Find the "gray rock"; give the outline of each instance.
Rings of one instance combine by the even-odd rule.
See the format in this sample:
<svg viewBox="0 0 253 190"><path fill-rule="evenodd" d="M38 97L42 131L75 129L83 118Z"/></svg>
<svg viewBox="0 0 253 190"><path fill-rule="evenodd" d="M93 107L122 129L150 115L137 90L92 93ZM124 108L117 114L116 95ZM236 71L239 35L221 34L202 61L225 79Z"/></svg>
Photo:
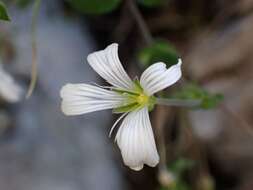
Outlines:
<svg viewBox="0 0 253 190"><path fill-rule="evenodd" d="M38 84L33 95L29 100L25 100L18 105L13 107L16 129L11 139L1 144L0 159L0 185L1 189L10 190L44 190L48 189L57 190L79 190L83 189L96 190L114 190L123 189L123 181L117 165L122 163L113 162L114 157L112 149L112 140L108 139L109 126L111 125L111 116L110 111L105 111L74 117L67 117L62 114L60 108L60 103L59 90L65 83L70 82L74 83L91 81L98 82L99 78L95 72L89 67L85 57L95 49L93 41L85 26L81 25L79 19L68 18L64 18L59 7L58 1L43 0L40 14L37 31L39 79ZM13 69L17 73L24 75L29 76L31 68L31 58L30 35L31 12L30 8L23 10L18 10L14 8L10 10L12 17L12 22L3 26L6 30L11 32L17 53Z"/></svg>

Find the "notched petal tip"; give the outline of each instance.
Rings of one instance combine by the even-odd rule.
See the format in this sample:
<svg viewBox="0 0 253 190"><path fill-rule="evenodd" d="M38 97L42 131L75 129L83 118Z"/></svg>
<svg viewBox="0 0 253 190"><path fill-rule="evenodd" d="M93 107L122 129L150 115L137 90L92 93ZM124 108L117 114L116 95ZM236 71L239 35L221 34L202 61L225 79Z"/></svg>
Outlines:
<svg viewBox="0 0 253 190"><path fill-rule="evenodd" d="M147 160L147 165L151 167L156 167L158 164L160 160L158 153L157 154L153 160L148 162Z"/></svg>
<svg viewBox="0 0 253 190"><path fill-rule="evenodd" d="M154 157L157 157L152 159L154 160L150 161L151 160L142 161L144 162L139 165L135 166L128 165L126 162L125 165L129 166L129 168L133 169L131 170L139 171L143 169L144 165L145 164L150 167L156 167L158 165L159 161L159 156L158 154Z"/></svg>
<svg viewBox="0 0 253 190"><path fill-rule="evenodd" d="M87 60L88 62L91 66L93 62L94 64L93 58L94 60L95 56L99 56L105 52L105 50L113 48L117 48L118 50L118 44L117 43L113 43L109 45L103 50L96 51L89 54L88 53Z"/></svg>
<svg viewBox="0 0 253 190"><path fill-rule="evenodd" d="M107 46L106 50L108 47L108 49L114 47L114 48L118 48L119 44L118 46L118 43L114 43L116 42L113 43L108 46Z"/></svg>
<svg viewBox="0 0 253 190"><path fill-rule="evenodd" d="M130 166L129 166L132 170L137 171L139 171L143 169L144 165L142 163L141 165L132 167Z"/></svg>
<svg viewBox="0 0 253 190"><path fill-rule="evenodd" d="M172 85L178 81L181 78L182 74L181 67L182 63L182 59L180 57L177 64L170 66L167 70L163 63L156 63L147 68L143 73L141 77L141 84L145 91L148 95L152 95L159 91L160 91Z"/></svg>

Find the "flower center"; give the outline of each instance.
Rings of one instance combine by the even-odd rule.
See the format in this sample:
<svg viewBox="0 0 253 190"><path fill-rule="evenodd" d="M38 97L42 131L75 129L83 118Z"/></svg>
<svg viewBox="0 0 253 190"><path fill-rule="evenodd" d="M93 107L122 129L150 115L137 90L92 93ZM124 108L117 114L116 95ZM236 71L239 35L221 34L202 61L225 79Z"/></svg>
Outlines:
<svg viewBox="0 0 253 190"><path fill-rule="evenodd" d="M142 94L138 94L140 95L136 97L136 102L137 100L138 104L142 105L146 105L149 101L149 97L143 93L140 93Z"/></svg>
<svg viewBox="0 0 253 190"><path fill-rule="evenodd" d="M146 106L148 107L150 111L152 110L155 104L156 100L154 96L149 96L145 94L144 90L140 84L138 80L134 81L135 87L132 91L125 90L113 89L116 92L120 94L126 98L122 105L117 108L116 107L113 111L116 113L120 113L129 112L138 109L140 109Z"/></svg>

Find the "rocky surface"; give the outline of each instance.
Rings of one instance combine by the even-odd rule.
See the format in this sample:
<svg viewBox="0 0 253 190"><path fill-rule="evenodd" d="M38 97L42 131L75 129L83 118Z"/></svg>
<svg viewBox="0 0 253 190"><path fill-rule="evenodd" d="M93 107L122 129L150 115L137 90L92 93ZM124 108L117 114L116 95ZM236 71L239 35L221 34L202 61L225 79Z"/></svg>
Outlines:
<svg viewBox="0 0 253 190"><path fill-rule="evenodd" d="M118 168L121 162L117 162L113 152L113 143L108 137L109 127L111 124L111 116L110 111L105 111L74 117L67 117L62 114L60 110L60 102L59 91L61 86L68 82L88 82L90 81L99 82L99 78L95 72L88 66L86 59L87 54L95 50L94 43L84 24L78 20L73 18L66 18L63 14L60 6L57 1L49 1L43 1L39 17L37 32L39 79L34 93L30 99L21 101L19 104L12 105L8 112L11 117L13 126L7 138L3 138L0 145L0 185L1 189L10 190L43 190L47 189L60 190L79 190L83 189L98 190L114 190L123 189L123 182ZM1 24L1 29L8 33L15 48L16 55L12 65L8 67L12 72L19 76L23 76L28 79L31 68L31 38L30 34L31 14L31 7L24 10L18 10L13 7L10 11L12 18L12 23ZM20 78L19 82L27 86Z"/></svg>

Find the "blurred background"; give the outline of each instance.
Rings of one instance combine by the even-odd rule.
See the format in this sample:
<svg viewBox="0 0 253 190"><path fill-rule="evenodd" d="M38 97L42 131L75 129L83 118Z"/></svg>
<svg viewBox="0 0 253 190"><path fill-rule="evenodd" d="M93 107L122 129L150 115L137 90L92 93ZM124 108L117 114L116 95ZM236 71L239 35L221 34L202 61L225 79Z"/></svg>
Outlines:
<svg viewBox="0 0 253 190"><path fill-rule="evenodd" d="M151 190L253 190L253 40L253 0L92 0L41 0L40 5L38 0L4 0L10 22L0 20L0 186L0 190L136 190L140 189ZM102 49L114 42L118 42L120 59L132 78L139 76L144 69L154 62L163 61L169 66L174 64L179 56L183 61L183 79L172 88L160 95L167 97L171 96L184 99L201 99L203 104L195 109L157 106L151 113L152 123L162 163L156 168L145 167L139 172L132 171L123 164L119 149L114 142L114 137L109 138L108 134L113 123L118 116L112 115L110 110L97 112L79 116L67 117L61 112L59 91L65 83L95 82L101 84L106 84L88 65L86 58L89 53ZM25 97L31 78L37 72L38 79L32 94L27 100Z"/></svg>

